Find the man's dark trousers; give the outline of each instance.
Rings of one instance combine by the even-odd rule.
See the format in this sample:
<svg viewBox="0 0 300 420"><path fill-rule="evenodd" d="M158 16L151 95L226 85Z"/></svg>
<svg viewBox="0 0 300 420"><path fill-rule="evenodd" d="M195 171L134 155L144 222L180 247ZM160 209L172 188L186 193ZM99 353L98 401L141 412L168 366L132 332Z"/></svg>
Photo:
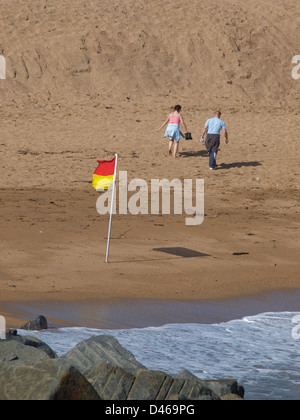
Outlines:
<svg viewBox="0 0 300 420"><path fill-rule="evenodd" d="M216 158L220 145L220 135L216 134L207 134L206 143L206 147L209 154L209 165L212 169L216 168Z"/></svg>

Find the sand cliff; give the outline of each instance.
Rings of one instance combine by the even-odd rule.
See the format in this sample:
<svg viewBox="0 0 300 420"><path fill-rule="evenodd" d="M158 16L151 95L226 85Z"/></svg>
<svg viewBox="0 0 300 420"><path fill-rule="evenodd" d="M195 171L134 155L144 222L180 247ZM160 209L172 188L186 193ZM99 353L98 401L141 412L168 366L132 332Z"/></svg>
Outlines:
<svg viewBox="0 0 300 420"><path fill-rule="evenodd" d="M300 53L298 32L300 15L299 3L291 0L218 1L213 4L207 0L172 1L110 0L41 1L37 2L2 0L0 51L7 61L7 80L0 80L1 107L0 112L1 136L0 144L1 232L1 300L54 298L61 299L132 297L188 299L212 298L245 294L263 290L298 286L299 214L299 146L298 139L300 82L292 78L292 57ZM184 216L115 216L110 266L104 264L108 219L98 216L95 207L97 196L90 184L97 159L111 158L117 151L120 156L120 170L129 170L128 178L205 179L205 223L192 230L184 225ZM206 152L198 141L204 123L216 108L221 108L228 127L231 143L225 147L222 143L217 173L209 174ZM193 142L182 142L180 158L173 161L167 154L167 145L156 131L175 103L181 103L186 121L194 137ZM152 248L181 246L209 254L209 258L187 259L156 254ZM238 257L232 254L241 251L249 253Z"/></svg>

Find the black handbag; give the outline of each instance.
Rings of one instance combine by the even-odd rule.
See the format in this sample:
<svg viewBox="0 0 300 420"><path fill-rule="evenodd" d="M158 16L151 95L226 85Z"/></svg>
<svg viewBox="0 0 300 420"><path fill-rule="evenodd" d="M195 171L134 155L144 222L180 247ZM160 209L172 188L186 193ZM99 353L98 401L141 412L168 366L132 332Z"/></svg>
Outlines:
<svg viewBox="0 0 300 420"><path fill-rule="evenodd" d="M192 136L190 132L186 133L185 134L185 139L188 140L192 140Z"/></svg>

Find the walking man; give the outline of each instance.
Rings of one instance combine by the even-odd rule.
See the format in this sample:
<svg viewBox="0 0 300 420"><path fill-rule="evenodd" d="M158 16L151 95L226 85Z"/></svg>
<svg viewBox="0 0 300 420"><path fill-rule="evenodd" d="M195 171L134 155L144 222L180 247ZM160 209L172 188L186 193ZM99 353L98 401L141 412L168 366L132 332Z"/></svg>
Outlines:
<svg viewBox="0 0 300 420"><path fill-rule="evenodd" d="M227 129L225 122L221 120L221 111L216 111L214 117L215 118L208 119L206 123L201 136L201 142L203 142L204 135L207 133L206 143L205 143L209 156L209 164L210 170L216 170L217 168L216 159L217 155L220 145L220 133L223 128L225 134L226 144L230 143L229 142L228 134Z"/></svg>

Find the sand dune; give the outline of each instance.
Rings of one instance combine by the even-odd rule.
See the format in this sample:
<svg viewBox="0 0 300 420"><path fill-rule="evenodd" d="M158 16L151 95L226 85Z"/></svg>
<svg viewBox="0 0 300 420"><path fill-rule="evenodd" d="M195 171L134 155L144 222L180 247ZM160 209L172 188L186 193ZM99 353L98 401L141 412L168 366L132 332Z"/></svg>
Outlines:
<svg viewBox="0 0 300 420"><path fill-rule="evenodd" d="M298 3L291 0L264 1L256 0L252 2L229 0L215 2L192 0L185 3L175 0L156 1L128 0L122 3L113 0L91 1L76 0L72 2L55 0L50 3L44 0L36 4L15 0L13 8L10 1L4 0L2 6L1 29L1 48L7 59L8 77L6 84L7 100L23 104L28 102L40 107L55 106L57 100L69 105L88 101L97 104L103 97L120 99L130 95L144 102L148 96L149 105L172 102L179 97L191 104L206 108L224 106L228 109L255 109L259 106L264 107L294 109L299 103L299 88L294 92L295 84L291 78L291 58L299 52L298 30L300 14Z"/></svg>
<svg viewBox="0 0 300 420"><path fill-rule="evenodd" d="M45 1L3 0L1 6L1 27L0 52L7 60L7 80L0 80L1 109L0 171L1 205L1 268L0 287L2 300L141 297L148 298L196 299L240 295L263 290L298 286L299 222L299 104L300 82L292 78L292 56L299 54L299 36L300 6L293 0L216 1L136 0ZM169 178L205 178L206 218L203 225L193 229L184 226L184 216L116 216L112 244L112 265L104 265L107 221L95 212L97 196L90 183L97 159L111 157L117 152L120 156L120 169L129 171L128 178ZM231 144L221 147L218 172L210 174L205 150L198 141L203 124L216 107L221 108L229 129ZM194 137L193 142L182 142L180 158L174 161L167 156L167 145L156 131L175 103L182 103L186 122ZM153 252L153 248L182 246L209 254L208 258L191 259L165 258ZM233 252L246 251L250 254L234 258Z"/></svg>

